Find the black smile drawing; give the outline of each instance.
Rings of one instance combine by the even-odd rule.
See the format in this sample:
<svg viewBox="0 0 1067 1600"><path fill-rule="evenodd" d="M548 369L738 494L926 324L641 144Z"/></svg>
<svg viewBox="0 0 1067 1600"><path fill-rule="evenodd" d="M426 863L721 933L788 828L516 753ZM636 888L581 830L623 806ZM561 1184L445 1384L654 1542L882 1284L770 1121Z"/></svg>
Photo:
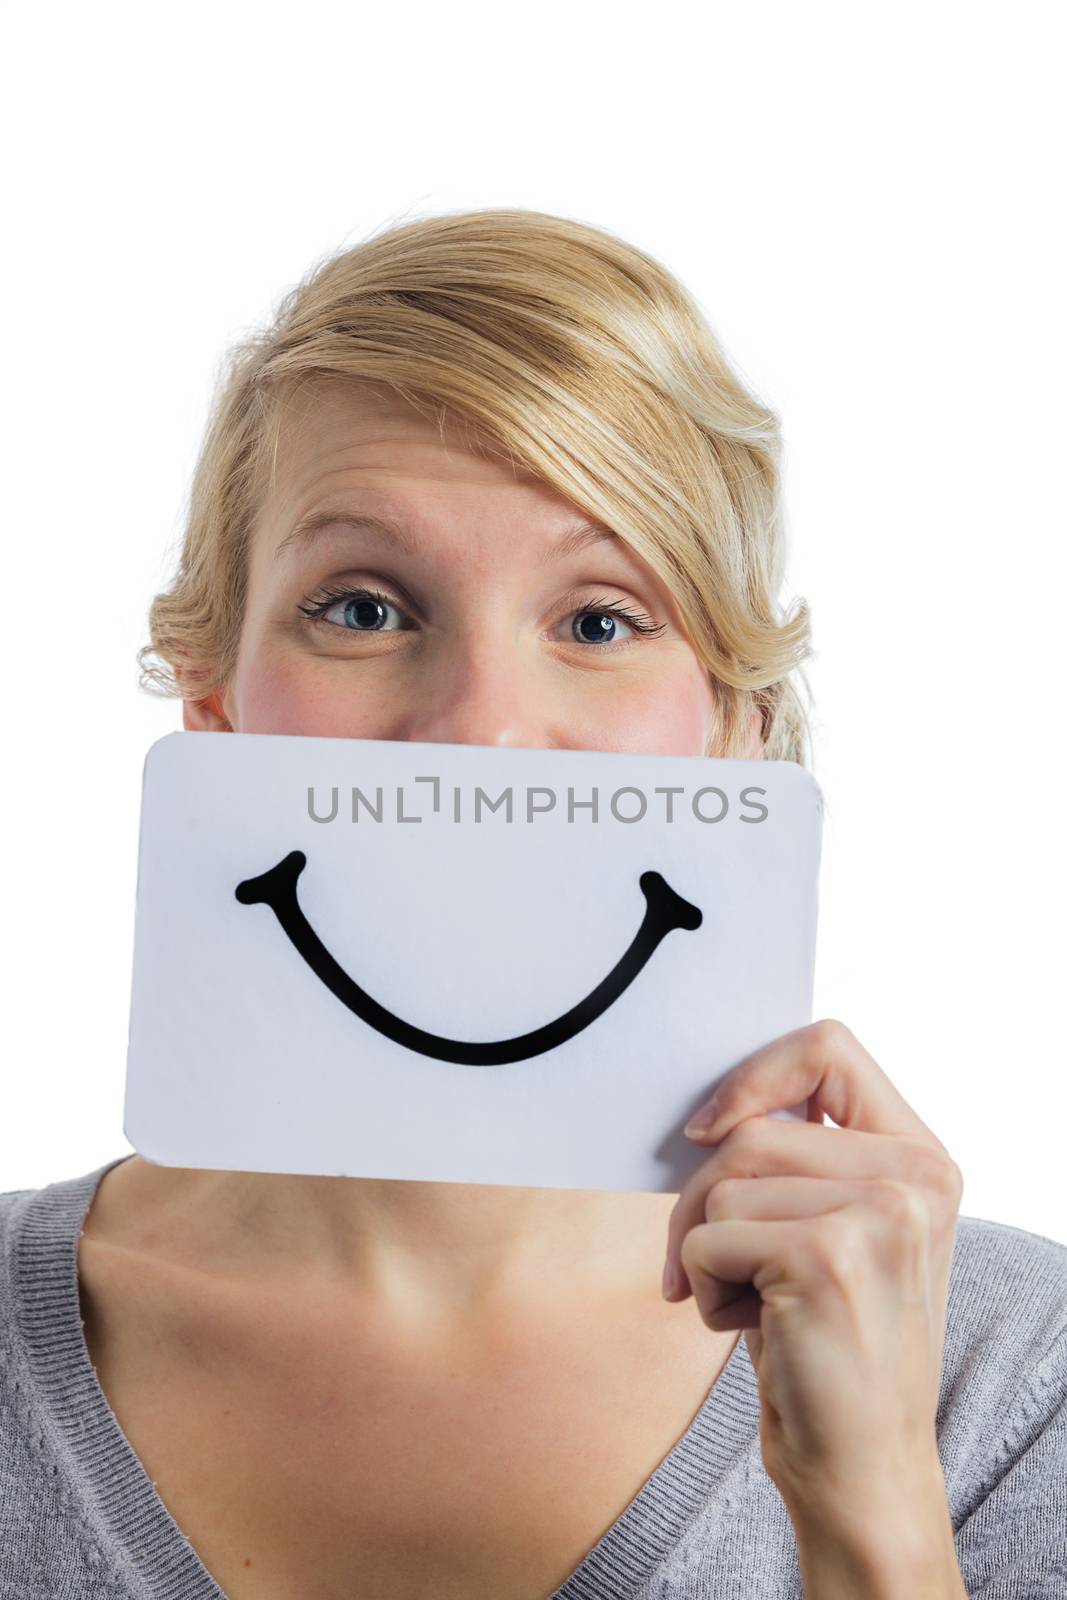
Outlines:
<svg viewBox="0 0 1067 1600"><path fill-rule="evenodd" d="M627 988L668 933L675 928L695 930L702 924L702 912L675 892L656 870L643 871L638 882L647 902L644 918L628 949L604 979L581 1001L550 1023L512 1039L484 1043L450 1040L413 1026L381 1006L356 984L325 948L299 907L296 890L297 879L307 863L303 851L293 851L261 875L242 881L235 889L236 900L245 905L264 903L271 907L288 938L317 976L336 997L365 1022L396 1043L435 1059L480 1066L502 1065L535 1056L567 1041L598 1018Z"/></svg>

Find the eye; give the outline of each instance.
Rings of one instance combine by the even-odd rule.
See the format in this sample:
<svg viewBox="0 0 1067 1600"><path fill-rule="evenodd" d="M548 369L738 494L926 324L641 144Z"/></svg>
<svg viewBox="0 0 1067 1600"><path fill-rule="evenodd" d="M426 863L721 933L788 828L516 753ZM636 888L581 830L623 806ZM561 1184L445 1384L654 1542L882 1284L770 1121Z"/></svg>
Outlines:
<svg viewBox="0 0 1067 1600"><path fill-rule="evenodd" d="M316 595L307 597L297 610L311 621L353 633L409 631L409 619L390 626L390 613L403 620L407 614L378 590L367 588L333 588L325 586ZM635 635L654 636L664 631L666 624L656 622L644 613L633 610L621 602L598 598L570 611L563 620L570 623L568 642L604 650L633 644ZM618 637L619 625L630 631L630 637Z"/></svg>
<svg viewBox="0 0 1067 1600"><path fill-rule="evenodd" d="M318 598L308 600L298 606L298 610L311 620L324 622L351 632L401 631L388 625L388 613L393 612L400 618L403 614L399 608L377 590L360 589L323 590ZM329 614L337 609L341 612L340 618L336 620Z"/></svg>
<svg viewBox="0 0 1067 1600"><path fill-rule="evenodd" d="M570 613L572 637L577 643L602 646L632 643L635 635L656 635L663 631L666 624L656 622L646 614L632 610L620 602L607 602L599 599L587 603L579 609ZM621 639L617 636L620 623L631 631L631 637Z"/></svg>

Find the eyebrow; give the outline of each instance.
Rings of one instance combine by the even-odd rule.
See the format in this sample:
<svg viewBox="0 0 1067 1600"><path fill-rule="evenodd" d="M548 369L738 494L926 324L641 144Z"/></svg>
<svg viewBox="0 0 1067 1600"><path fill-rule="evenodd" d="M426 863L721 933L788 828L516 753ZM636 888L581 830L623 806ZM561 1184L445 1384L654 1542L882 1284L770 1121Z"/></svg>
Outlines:
<svg viewBox="0 0 1067 1600"><path fill-rule="evenodd" d="M317 539L338 526L361 532L370 532L386 538L410 553L417 548L417 541L408 527L398 521L363 513L358 514L345 510L332 511L325 509L310 513L300 519L275 549L274 559L279 559L285 550L294 548L305 549ZM620 544L619 535L601 525L584 519L569 526L565 533L542 557L539 565L573 555L590 544L608 541Z"/></svg>

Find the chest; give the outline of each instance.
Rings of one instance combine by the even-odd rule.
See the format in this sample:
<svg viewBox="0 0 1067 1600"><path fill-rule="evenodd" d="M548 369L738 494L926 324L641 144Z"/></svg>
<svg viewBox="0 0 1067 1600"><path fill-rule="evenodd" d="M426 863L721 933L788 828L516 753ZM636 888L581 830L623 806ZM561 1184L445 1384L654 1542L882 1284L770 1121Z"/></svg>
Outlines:
<svg viewBox="0 0 1067 1600"><path fill-rule="evenodd" d="M86 1250L80 1272L86 1339L105 1396L164 1504L230 1600L515 1600L544 1600L570 1576L685 1432L725 1363L731 1342L708 1332L690 1306L652 1306L625 1319L615 1306L538 1319L536 1331L501 1327L462 1347L430 1336L409 1342L363 1324L339 1303L243 1307L225 1300L193 1308L175 1285L139 1286L138 1309L121 1273Z"/></svg>

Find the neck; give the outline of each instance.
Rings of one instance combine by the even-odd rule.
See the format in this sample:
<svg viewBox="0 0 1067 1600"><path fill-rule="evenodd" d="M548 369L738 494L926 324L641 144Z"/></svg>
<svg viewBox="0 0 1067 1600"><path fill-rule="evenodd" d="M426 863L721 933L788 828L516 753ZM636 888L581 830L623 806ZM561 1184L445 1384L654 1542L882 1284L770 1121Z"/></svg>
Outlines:
<svg viewBox="0 0 1067 1600"><path fill-rule="evenodd" d="M417 1312L420 1307L471 1309L584 1290L659 1296L668 1220L677 1195L215 1171L162 1167L135 1156L116 1167L101 1186L92 1209L94 1231L129 1249L161 1252L176 1264L215 1275L283 1284L300 1279Z"/></svg>

